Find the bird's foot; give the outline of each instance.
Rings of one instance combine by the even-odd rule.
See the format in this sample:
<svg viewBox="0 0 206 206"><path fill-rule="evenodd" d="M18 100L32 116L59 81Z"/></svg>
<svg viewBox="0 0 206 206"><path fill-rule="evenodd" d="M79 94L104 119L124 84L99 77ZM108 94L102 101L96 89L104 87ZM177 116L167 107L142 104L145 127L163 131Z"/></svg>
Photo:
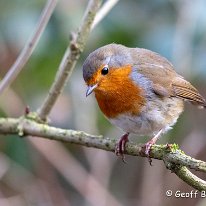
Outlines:
<svg viewBox="0 0 206 206"><path fill-rule="evenodd" d="M153 140L153 138L145 144L145 155L147 156L149 164L152 166L152 160L150 156L150 151L153 144L155 144L156 141Z"/></svg>
<svg viewBox="0 0 206 206"><path fill-rule="evenodd" d="M154 145L160 136L162 132L162 130L160 130L152 139L145 144L144 148L145 148L144 152L148 159L150 165L152 166L152 160L150 156L150 153L152 145Z"/></svg>
<svg viewBox="0 0 206 206"><path fill-rule="evenodd" d="M152 138L152 139L145 144L145 152L146 156L150 157L148 156L150 156L150 152L152 145L154 145L156 141Z"/></svg>
<svg viewBox="0 0 206 206"><path fill-rule="evenodd" d="M129 133L124 134L122 137L121 137L119 141L116 145L115 149L115 153L117 156L121 156L123 162L126 163L125 158L124 151L125 153L125 146L128 141L129 141L128 139Z"/></svg>

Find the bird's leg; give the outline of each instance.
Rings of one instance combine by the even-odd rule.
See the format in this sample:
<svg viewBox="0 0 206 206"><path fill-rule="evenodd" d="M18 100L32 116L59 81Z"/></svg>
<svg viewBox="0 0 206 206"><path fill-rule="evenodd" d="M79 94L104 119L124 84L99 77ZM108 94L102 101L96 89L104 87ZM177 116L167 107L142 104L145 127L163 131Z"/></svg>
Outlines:
<svg viewBox="0 0 206 206"><path fill-rule="evenodd" d="M164 131L161 129L152 139L145 144L145 153L148 157L149 155L149 153L152 145L156 143L156 142L162 133Z"/></svg>
<svg viewBox="0 0 206 206"><path fill-rule="evenodd" d="M118 142L115 148L115 153L117 156L121 156L123 161L124 162L125 162L125 158L124 154L125 148L126 143L130 140L128 140L129 133L127 133L123 135Z"/></svg>
<svg viewBox="0 0 206 206"><path fill-rule="evenodd" d="M147 156L150 164L151 166L152 161L149 154L151 149L151 146L154 145L162 133L164 131L161 129L152 139L145 144L145 153Z"/></svg>

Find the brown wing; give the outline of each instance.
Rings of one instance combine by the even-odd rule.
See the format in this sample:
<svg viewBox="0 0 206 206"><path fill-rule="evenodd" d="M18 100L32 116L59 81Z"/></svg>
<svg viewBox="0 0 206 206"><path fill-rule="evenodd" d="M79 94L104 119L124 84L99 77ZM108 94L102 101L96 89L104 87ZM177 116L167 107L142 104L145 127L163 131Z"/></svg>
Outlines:
<svg viewBox="0 0 206 206"><path fill-rule="evenodd" d="M142 74L151 80L152 80L153 84L153 88L154 92L160 96L166 97L167 96L173 96L181 98L185 100L187 100L194 104L201 106L206 107L206 103L205 99L201 96L195 87L194 87L187 81L181 76L176 73L173 68L172 64L167 60L156 53L154 53L148 50L142 50L142 53L144 56L149 55L150 58L141 58L141 59L140 63L136 66L138 66L138 72Z"/></svg>
<svg viewBox="0 0 206 206"><path fill-rule="evenodd" d="M200 95L196 88L192 86L189 82L180 77L178 77L174 79L172 83L172 87L176 96L182 98L186 100L189 100L191 103L196 104L200 106L206 107L206 102L204 98Z"/></svg>

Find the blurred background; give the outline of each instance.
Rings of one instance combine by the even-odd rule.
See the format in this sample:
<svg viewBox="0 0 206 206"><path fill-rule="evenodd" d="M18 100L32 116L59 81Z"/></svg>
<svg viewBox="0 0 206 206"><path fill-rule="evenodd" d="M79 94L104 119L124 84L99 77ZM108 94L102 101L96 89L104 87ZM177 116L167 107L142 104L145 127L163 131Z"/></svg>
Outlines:
<svg viewBox="0 0 206 206"><path fill-rule="evenodd" d="M166 169L162 161L153 160L153 167L150 166L146 158L126 156L127 164L125 164L112 153L86 147L35 138L20 138L16 136L6 136L0 135L0 205L7 206L24 206L28 205L43 206L52 206L56 205L67 206L71 205L82 206L121 206L125 205L130 206L138 205L143 206L151 205L156 206L178 206L184 204L201 206L206 205L206 198L168 198L165 194L167 190L189 192L193 189ZM54 107L50 116L50 121L52 125L63 128L81 130L93 134L101 134L107 137L119 139L123 132L110 125L100 112L93 96L85 98L86 87L82 78L82 63L89 53L100 46L113 42L123 44L130 47L143 47L155 51L168 58L174 65L177 72L193 83L206 99L206 1L202 0L191 1L183 0L131 0L127 1L121 0L92 32L81 57L63 93ZM60 0L39 43L32 56L16 80L6 92L0 96L0 117L20 117L24 112L25 108L28 104L33 112L37 110L43 101L53 80L59 64L69 41L70 32L75 30L80 24L87 2L83 0ZM0 79L4 76L14 62L33 31L46 1L38 0L0 0ZM206 112L186 103L186 109L173 130L159 140L158 144L171 143L177 143L185 153L193 157L206 161L206 143L205 132ZM131 136L131 142L143 143L147 141L147 137L142 138ZM206 180L206 174L195 172L200 177Z"/></svg>

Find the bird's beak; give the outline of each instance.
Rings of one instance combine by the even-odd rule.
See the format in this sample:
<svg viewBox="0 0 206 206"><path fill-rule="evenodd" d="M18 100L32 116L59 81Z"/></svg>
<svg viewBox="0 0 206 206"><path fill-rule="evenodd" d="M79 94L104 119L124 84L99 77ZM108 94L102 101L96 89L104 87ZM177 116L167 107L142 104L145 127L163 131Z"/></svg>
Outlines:
<svg viewBox="0 0 206 206"><path fill-rule="evenodd" d="M99 84L95 84L95 85L88 86L86 93L86 97L91 94L98 85Z"/></svg>

